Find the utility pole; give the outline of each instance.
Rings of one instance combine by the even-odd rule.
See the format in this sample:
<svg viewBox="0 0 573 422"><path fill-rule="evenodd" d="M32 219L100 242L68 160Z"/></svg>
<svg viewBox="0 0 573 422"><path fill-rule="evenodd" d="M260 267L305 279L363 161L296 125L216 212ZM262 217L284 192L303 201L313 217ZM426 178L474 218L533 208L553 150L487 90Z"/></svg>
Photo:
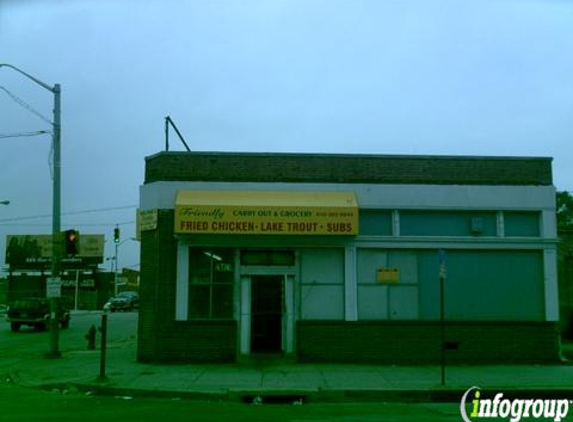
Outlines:
<svg viewBox="0 0 573 422"><path fill-rule="evenodd" d="M118 250L120 243L120 232L119 225L116 225L116 227L114 230L115 255L115 262L114 283L114 297L117 296L118 292Z"/></svg>
<svg viewBox="0 0 573 422"><path fill-rule="evenodd" d="M37 84L54 94L54 110L53 108L54 119L52 123L53 147L53 201L52 206L53 210L52 221L52 248L51 271L51 282L60 287L60 267L62 248L60 235L61 225L61 122L61 89L60 84L56 84L52 87L11 64L0 64L0 68L5 67L9 68L23 75ZM50 298L50 346L49 351L46 355L47 358L58 358L62 355L59 350L59 336L57 314L58 295L53 295Z"/></svg>
<svg viewBox="0 0 573 422"><path fill-rule="evenodd" d="M52 280L59 282L60 276L60 267L62 247L60 234L61 228L61 142L61 116L60 112L61 108L60 100L61 94L61 89L59 84L55 84L53 89L54 97L53 147L53 210L52 233ZM62 355L59 350L59 330L57 314L58 309L58 298L52 297L50 301L50 348L46 358L58 358Z"/></svg>

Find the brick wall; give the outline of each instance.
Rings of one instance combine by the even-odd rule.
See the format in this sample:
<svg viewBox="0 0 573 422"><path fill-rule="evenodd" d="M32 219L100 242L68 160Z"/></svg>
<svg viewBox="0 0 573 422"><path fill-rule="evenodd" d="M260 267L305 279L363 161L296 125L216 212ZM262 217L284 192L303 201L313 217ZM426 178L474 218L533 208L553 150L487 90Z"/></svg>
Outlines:
<svg viewBox="0 0 573 422"><path fill-rule="evenodd" d="M237 323L233 321L181 321L164 326L159 336L158 350L155 361L168 363L183 362L235 362L237 351Z"/></svg>
<svg viewBox="0 0 573 422"><path fill-rule="evenodd" d="M317 183L386 183L431 184L505 185L552 185L551 158L489 157L413 156L307 154L291 154L180 152L163 152L146 158L145 183L160 181L243 181Z"/></svg>
<svg viewBox="0 0 573 422"><path fill-rule="evenodd" d="M240 181L322 183L396 183L494 185L552 185L551 158L398 156L303 154L209 153L163 152L146 158L145 183L160 181ZM173 231L173 210L159 210L157 229L142 233L141 259L140 310L138 333L138 360L159 362L188 361L231 361L235 359L237 344L237 323L233 321L217 322L178 322L174 321L176 274L177 244ZM411 322L321 322L307 321L297 323L297 353L301 361L404 363L435 363L439 361L439 326L435 323ZM498 363L555 362L558 357L558 337L554 323L479 323L448 324L446 340L460 344L458 350L448 351L448 361L463 363Z"/></svg>
<svg viewBox="0 0 573 422"><path fill-rule="evenodd" d="M139 361L156 362L195 361L231 361L236 358L237 329L235 321L211 322L175 322L175 301L177 244L173 231L173 210L160 210L158 214L157 230L142 231L140 298L137 357Z"/></svg>
<svg viewBox="0 0 573 422"><path fill-rule="evenodd" d="M402 364L437 364L440 360L440 328L438 323L408 322L369 322L307 321L297 323L297 339L298 359L303 362L340 362ZM446 351L447 362L464 364L495 363L556 363L559 359L559 347L556 324L551 323L450 323L446 325L445 341L457 343L459 349Z"/></svg>
<svg viewBox="0 0 573 422"><path fill-rule="evenodd" d="M138 359L142 361L157 361L159 350L160 330L169 323L168 316L173 317L174 313L174 302L171 306L167 300L175 293L168 292L175 287L176 249L176 243L173 233L173 211L159 210L158 215L158 222L156 230L141 232L141 265L140 288L140 302L138 332Z"/></svg>

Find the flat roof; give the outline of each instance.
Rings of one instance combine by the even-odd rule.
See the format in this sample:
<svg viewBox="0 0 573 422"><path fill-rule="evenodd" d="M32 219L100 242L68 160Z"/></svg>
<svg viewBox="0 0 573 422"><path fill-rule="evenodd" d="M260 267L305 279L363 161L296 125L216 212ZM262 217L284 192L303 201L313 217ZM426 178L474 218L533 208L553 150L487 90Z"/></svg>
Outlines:
<svg viewBox="0 0 573 422"><path fill-rule="evenodd" d="M275 182L308 183L438 184L481 185L552 185L552 157L546 157L407 155L340 154L304 153L205 152L204 152L160 152L145 158L145 183L160 181Z"/></svg>

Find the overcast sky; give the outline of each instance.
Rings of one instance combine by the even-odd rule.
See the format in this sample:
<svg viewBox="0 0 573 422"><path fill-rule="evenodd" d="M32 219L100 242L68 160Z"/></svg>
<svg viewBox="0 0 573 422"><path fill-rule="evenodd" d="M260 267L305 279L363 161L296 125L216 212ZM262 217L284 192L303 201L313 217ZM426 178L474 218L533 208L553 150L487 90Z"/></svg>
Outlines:
<svg viewBox="0 0 573 422"><path fill-rule="evenodd" d="M11 63L50 85L62 85L62 227L106 235L106 256L112 255L111 237L114 224L120 224L123 239L133 236L139 185L143 182L144 158L164 149L164 117L170 114L194 151L230 151L532 156L553 156L554 183L559 190L573 190L573 1L557 0L129 0L0 0L0 63ZM0 67L0 200L11 200L10 206L0 206L0 266L4 261L4 242L6 234L50 234L51 218L22 219L29 216L51 215L52 186L48 164L51 136L1 137L50 129L50 125L14 100L13 94L51 121L53 95L10 69ZM139 267L138 244L129 240L120 247L120 266ZM171 136L173 149L182 149Z"/></svg>

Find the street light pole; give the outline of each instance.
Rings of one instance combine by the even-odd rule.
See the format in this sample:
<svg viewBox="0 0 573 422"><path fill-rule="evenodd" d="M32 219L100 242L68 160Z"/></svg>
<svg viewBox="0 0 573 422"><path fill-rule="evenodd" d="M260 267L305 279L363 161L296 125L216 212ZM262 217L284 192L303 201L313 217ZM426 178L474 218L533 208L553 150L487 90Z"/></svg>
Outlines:
<svg viewBox="0 0 573 422"><path fill-rule="evenodd" d="M53 89L54 97L53 147L53 208L52 231L52 280L59 280L60 274L60 254L62 249L60 244L61 218L61 132L61 88L59 84L55 84ZM50 348L46 357L51 358L59 358L61 354L59 350L59 331L57 313L57 298L50 298Z"/></svg>
<svg viewBox="0 0 573 422"><path fill-rule="evenodd" d="M60 275L60 267L61 253L59 233L61 228L61 102L61 89L60 84L56 84L52 87L11 64L0 64L0 68L5 67L9 68L25 76L40 86L54 94L54 110L53 108L54 119L52 123L53 129L53 192L52 247L51 276L53 280L58 280ZM59 336L57 314L57 298L50 298L50 348L46 358L58 358L62 355L59 350Z"/></svg>
<svg viewBox="0 0 573 422"><path fill-rule="evenodd" d="M116 297L118 293L118 251L119 243L115 243L115 265L114 284L114 297Z"/></svg>
<svg viewBox="0 0 573 422"><path fill-rule="evenodd" d="M123 245L125 242L129 241L133 241L137 240L136 238L132 237L131 237L119 242L115 242L115 257L113 258L115 262L114 286L114 296L117 296L118 292L118 256L119 246Z"/></svg>

